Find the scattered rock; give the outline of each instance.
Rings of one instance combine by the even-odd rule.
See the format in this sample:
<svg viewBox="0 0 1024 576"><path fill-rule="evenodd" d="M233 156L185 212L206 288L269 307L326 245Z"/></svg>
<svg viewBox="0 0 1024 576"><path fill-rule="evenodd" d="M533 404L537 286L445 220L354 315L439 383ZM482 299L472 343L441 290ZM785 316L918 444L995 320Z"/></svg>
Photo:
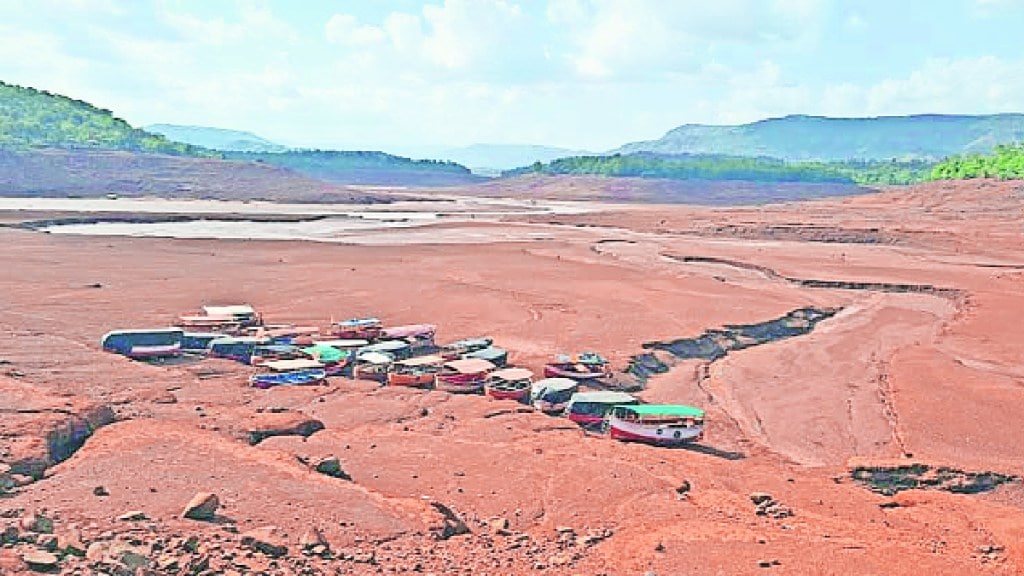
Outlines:
<svg viewBox="0 0 1024 576"><path fill-rule="evenodd" d="M34 478L30 476L22 474L10 474L9 477L14 485L14 486L19 487L23 487L28 485L34 482Z"/></svg>
<svg viewBox="0 0 1024 576"><path fill-rule="evenodd" d="M510 525L509 521L505 518L497 518L490 520L489 525L491 530L496 533L501 534L507 533Z"/></svg>
<svg viewBox="0 0 1024 576"><path fill-rule="evenodd" d="M31 550L22 554L22 560L32 569L36 571L50 571L56 568L58 563L58 559L54 554L40 550Z"/></svg>
<svg viewBox="0 0 1024 576"><path fill-rule="evenodd" d="M21 518L20 523L20 528L28 532L43 533L48 534L53 532L53 521L42 513L32 513Z"/></svg>
<svg viewBox="0 0 1024 576"><path fill-rule="evenodd" d="M242 535L241 544L245 547L274 558L280 557L287 554L287 546L283 537L279 529L273 526L267 526L248 531Z"/></svg>
<svg viewBox="0 0 1024 576"><path fill-rule="evenodd" d="M60 534L57 540L57 550L63 555L71 555L80 557L84 557L87 549L83 542L81 532L72 528Z"/></svg>
<svg viewBox="0 0 1024 576"><path fill-rule="evenodd" d="M756 505L760 505L766 502L770 502L774 500L771 494L763 492L755 492L750 494L750 498L752 502Z"/></svg>
<svg viewBox="0 0 1024 576"><path fill-rule="evenodd" d="M300 546L305 550L311 550L318 547L329 549L329 544L320 529L315 527L310 527L303 535L300 540Z"/></svg>
<svg viewBox="0 0 1024 576"><path fill-rule="evenodd" d="M316 432L324 429L324 424L320 421L296 412L262 412L254 415L248 429L247 439L250 444L254 445L269 437L276 436L300 436L307 437Z"/></svg>
<svg viewBox="0 0 1024 576"><path fill-rule="evenodd" d="M676 489L677 500L684 500L688 498L689 493L691 489L691 483L687 480L683 480L680 484Z"/></svg>
<svg viewBox="0 0 1024 576"><path fill-rule="evenodd" d="M118 521L128 521L132 522L137 521L144 521L149 519L147 515L142 511L135 510L127 512L117 517Z"/></svg>
<svg viewBox="0 0 1024 576"><path fill-rule="evenodd" d="M219 499L214 493L208 493L202 492L196 494L188 503L181 514L183 518L201 521L210 521L215 518L216 512L220 505Z"/></svg>
<svg viewBox="0 0 1024 576"><path fill-rule="evenodd" d="M98 497L102 497L109 496L109 491L103 486L96 486L93 490L93 494Z"/></svg>
<svg viewBox="0 0 1024 576"><path fill-rule="evenodd" d="M750 495L751 501L756 504L756 514L759 516L765 516L776 519L780 519L790 517L794 515L792 510L776 501L770 494L761 492L755 492Z"/></svg>
<svg viewBox="0 0 1024 576"><path fill-rule="evenodd" d="M471 532L466 524L453 510L441 503L434 501L429 504L443 516L443 523L441 527L434 530L434 536L439 539L446 540L454 536Z"/></svg>
<svg viewBox="0 0 1024 576"><path fill-rule="evenodd" d="M317 472L333 477L350 481L352 480L351 476L344 471L341 466L340 461L337 457L330 456L319 460L316 464L314 468Z"/></svg>

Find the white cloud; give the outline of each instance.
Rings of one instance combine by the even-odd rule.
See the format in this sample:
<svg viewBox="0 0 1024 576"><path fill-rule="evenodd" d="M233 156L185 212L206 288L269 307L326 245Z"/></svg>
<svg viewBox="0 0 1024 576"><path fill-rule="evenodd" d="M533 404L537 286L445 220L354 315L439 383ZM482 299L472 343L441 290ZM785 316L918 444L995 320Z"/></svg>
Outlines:
<svg viewBox="0 0 1024 576"><path fill-rule="evenodd" d="M335 14L328 21L325 26L326 39L331 43L358 46L376 45L382 42L387 38L387 34L382 28L359 23L355 16L348 14Z"/></svg>

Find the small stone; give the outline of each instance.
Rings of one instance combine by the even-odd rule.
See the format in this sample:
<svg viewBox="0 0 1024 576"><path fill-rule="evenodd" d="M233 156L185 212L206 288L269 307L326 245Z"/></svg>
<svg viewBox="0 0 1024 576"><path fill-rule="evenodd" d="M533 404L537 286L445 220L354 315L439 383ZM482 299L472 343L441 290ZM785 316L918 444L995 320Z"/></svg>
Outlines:
<svg viewBox="0 0 1024 576"><path fill-rule="evenodd" d="M332 456L319 460L314 467L317 472L333 477L345 480L352 480L351 476L342 469L339 458Z"/></svg>
<svg viewBox="0 0 1024 576"><path fill-rule="evenodd" d="M58 559L54 554L40 550L31 550L22 554L22 560L32 569L38 571L49 571L56 567L58 563Z"/></svg>
<svg viewBox="0 0 1024 576"><path fill-rule="evenodd" d="M268 526L251 530L242 535L241 542L243 546L271 557L280 557L287 554L287 547L277 527Z"/></svg>
<svg viewBox="0 0 1024 576"><path fill-rule="evenodd" d="M773 497L769 493L761 492L755 492L750 494L750 498L752 502L756 505L760 505L764 503L769 503L774 501Z"/></svg>
<svg viewBox="0 0 1024 576"><path fill-rule="evenodd" d="M682 500L687 499L691 488L691 483L687 480L683 480L680 484L676 489L677 499Z"/></svg>
<svg viewBox="0 0 1024 576"><path fill-rule="evenodd" d="M14 485L18 487L23 487L28 485L34 482L34 478L30 476L21 474L10 474L9 476Z"/></svg>
<svg viewBox="0 0 1024 576"><path fill-rule="evenodd" d="M95 563L103 560L109 547L109 544L105 542L92 542L86 550L85 557L88 561Z"/></svg>
<svg viewBox="0 0 1024 576"><path fill-rule="evenodd" d="M761 568L770 568L777 563L777 561L767 560L760 560L757 565Z"/></svg>
<svg viewBox="0 0 1024 576"><path fill-rule="evenodd" d="M19 528L14 525L7 525L0 533L0 544L13 544L18 542L19 538Z"/></svg>
<svg viewBox="0 0 1024 576"><path fill-rule="evenodd" d="M58 536L57 547L61 554L66 555L71 555L80 557L84 557L87 549L82 540L82 536L80 531L72 528L63 533Z"/></svg>
<svg viewBox="0 0 1024 576"><path fill-rule="evenodd" d="M123 521L144 521L149 519L147 515L144 512L135 510L127 512L117 517L118 520Z"/></svg>
<svg viewBox="0 0 1024 576"><path fill-rule="evenodd" d="M201 521L210 521L215 518L216 512L220 505L219 499L215 494L202 492L196 494L188 503L181 514L183 518Z"/></svg>
<svg viewBox="0 0 1024 576"><path fill-rule="evenodd" d="M303 549L308 550L319 547L329 548L329 544L321 531L315 527L310 527L303 535L300 539L300 545Z"/></svg>
<svg viewBox="0 0 1024 576"><path fill-rule="evenodd" d="M49 552L53 552L57 550L58 541L57 537L51 534L49 535L42 535L37 539L36 544L42 548Z"/></svg>
<svg viewBox="0 0 1024 576"><path fill-rule="evenodd" d="M495 518L497 519L492 519L489 523L491 530L497 533L507 532L509 525L509 521L505 518Z"/></svg>
<svg viewBox="0 0 1024 576"><path fill-rule="evenodd" d="M42 533L48 534L53 532L53 521L41 513L34 513L22 517L20 521L20 525L22 529L29 532Z"/></svg>
<svg viewBox="0 0 1024 576"><path fill-rule="evenodd" d="M93 494L98 497L102 497L109 496L109 492L107 490L104 486L96 486L93 490Z"/></svg>

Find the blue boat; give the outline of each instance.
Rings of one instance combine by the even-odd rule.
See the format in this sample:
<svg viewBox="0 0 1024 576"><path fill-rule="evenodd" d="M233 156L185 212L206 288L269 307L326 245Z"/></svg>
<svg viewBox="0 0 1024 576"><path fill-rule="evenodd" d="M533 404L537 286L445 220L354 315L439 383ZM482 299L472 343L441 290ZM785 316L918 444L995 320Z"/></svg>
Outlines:
<svg viewBox="0 0 1024 576"><path fill-rule="evenodd" d="M308 369L287 372L273 373L259 373L255 374L250 377L250 384L254 387L262 389L267 389L273 387L287 385L311 385L323 383L327 375L325 370L321 369Z"/></svg>

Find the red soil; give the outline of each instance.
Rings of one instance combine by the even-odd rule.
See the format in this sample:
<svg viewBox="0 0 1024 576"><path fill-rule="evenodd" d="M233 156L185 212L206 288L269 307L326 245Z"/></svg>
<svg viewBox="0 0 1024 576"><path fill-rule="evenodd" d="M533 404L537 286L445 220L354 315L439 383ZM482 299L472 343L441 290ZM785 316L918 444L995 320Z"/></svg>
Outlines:
<svg viewBox="0 0 1024 576"><path fill-rule="evenodd" d="M872 493L850 480L851 465L921 463L1024 475L1024 368L1016 328L1024 324L1020 183L935 184L861 197L755 208L634 207L585 215L530 218L549 240L460 245L353 246L306 243L72 237L3 229L0 273L0 372L0 462L42 451L61 397L70 418L94 405L111 406L123 421L100 429L75 455L0 501L0 511L47 510L61 526L78 526L86 539L116 538L129 529L115 517L130 510L145 511L149 533L167 539L195 533L232 550L240 537L222 527L280 526L291 551L277 570L316 573L393 571L519 573L540 569L553 574L807 573L1021 573L1024 569L1024 489L1013 483L983 496L913 490L891 498ZM219 360L179 366L148 366L100 352L98 337L114 327L165 325L177 314L214 301L251 302L270 320L304 324L376 313L392 324L435 322L440 342L486 334L511 351L513 362L537 370L552 353L594 348L621 366L647 341L696 336L709 327L770 320L802 306L844 307L810 334L736 352L706 367L692 360L650 381L645 400L693 403L708 410L707 450L673 450L625 444L582 433L566 420L516 410L518 404L334 379L327 387L259 390L246 387L247 367ZM335 549L375 551L377 563L307 559L297 552L299 535L317 526ZM930 285L956 292L917 293L811 288L785 278ZM181 520L180 510L196 492L216 492L223 503L221 525ZM278 436L249 446L247 433L261 427L292 425L316 418L326 428L309 436ZM435 541L444 516L430 502L442 503L466 520L472 533ZM756 515L751 492L768 492L794 515L777 519ZM352 482L315 473L308 463L336 455ZM0 549L0 569L19 570L21 545ZM666 255L716 258L718 262L683 263ZM459 234L459 225L446 225L436 235ZM577 538L559 537L558 527L572 527ZM675 489L686 480L691 490L680 500Z"/></svg>

